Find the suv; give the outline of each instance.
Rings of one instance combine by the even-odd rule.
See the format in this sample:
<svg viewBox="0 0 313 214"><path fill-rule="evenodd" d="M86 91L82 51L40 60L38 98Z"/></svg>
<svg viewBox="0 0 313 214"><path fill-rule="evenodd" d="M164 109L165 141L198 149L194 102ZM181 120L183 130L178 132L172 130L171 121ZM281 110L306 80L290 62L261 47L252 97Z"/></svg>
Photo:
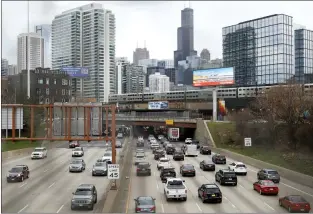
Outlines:
<svg viewBox="0 0 313 214"><path fill-rule="evenodd" d="M171 167L166 167L162 169L160 175L160 177L163 183L166 183L167 182L167 178L175 178L176 176L175 168Z"/></svg>
<svg viewBox="0 0 313 214"><path fill-rule="evenodd" d="M214 156L213 154L212 161L213 163L218 164L226 164L226 157L224 155L216 154Z"/></svg>
<svg viewBox="0 0 313 214"><path fill-rule="evenodd" d="M175 152L175 147L171 144L170 144L166 146L166 154L171 155Z"/></svg>
<svg viewBox="0 0 313 214"><path fill-rule="evenodd" d="M212 201L216 201L219 203L223 202L222 201L222 193L219 187L214 183L215 184L205 184L201 185L201 186L198 190L198 196L202 201L204 203L208 201L208 202Z"/></svg>
<svg viewBox="0 0 313 214"><path fill-rule="evenodd" d="M217 171L215 175L215 180L221 184L222 185L226 184L230 184L236 186L237 186L237 177L235 172L228 169L222 169L218 171Z"/></svg>
<svg viewBox="0 0 313 214"><path fill-rule="evenodd" d="M73 191L73 195L71 203L71 210L73 210L77 208L88 208L89 210L93 210L95 202L96 204L97 202L97 191L95 186L91 184L81 184L81 186L80 184L74 193Z"/></svg>
<svg viewBox="0 0 313 214"><path fill-rule="evenodd" d="M142 175L146 175L151 176L151 167L150 163L146 162L139 162L137 165L136 174L137 176Z"/></svg>
<svg viewBox="0 0 313 214"><path fill-rule="evenodd" d="M173 160L176 160L174 161L179 160L185 161L184 160L184 153L182 151L176 150L173 155Z"/></svg>
<svg viewBox="0 0 313 214"><path fill-rule="evenodd" d="M159 150L156 150L154 156L154 160L158 160L163 157L165 157L165 151L161 149L157 149Z"/></svg>
<svg viewBox="0 0 313 214"><path fill-rule="evenodd" d="M280 177L279 173L275 170L271 169L264 169L260 170L257 174L257 179L260 180L270 180L274 182L275 183L279 183L280 181Z"/></svg>
<svg viewBox="0 0 313 214"><path fill-rule="evenodd" d="M201 146L200 149L200 154L206 154L211 155L211 150L209 146Z"/></svg>
<svg viewBox="0 0 313 214"><path fill-rule="evenodd" d="M12 182L16 181L23 182L25 178L29 178L29 169L27 165L17 165L10 170L9 169L9 174L7 176L7 182Z"/></svg>
<svg viewBox="0 0 313 214"><path fill-rule="evenodd" d="M39 147L35 148L31 155L31 159L42 159L47 157L47 149L44 147Z"/></svg>
<svg viewBox="0 0 313 214"><path fill-rule="evenodd" d="M72 157L80 157L84 156L84 152L82 147L75 147L72 151Z"/></svg>

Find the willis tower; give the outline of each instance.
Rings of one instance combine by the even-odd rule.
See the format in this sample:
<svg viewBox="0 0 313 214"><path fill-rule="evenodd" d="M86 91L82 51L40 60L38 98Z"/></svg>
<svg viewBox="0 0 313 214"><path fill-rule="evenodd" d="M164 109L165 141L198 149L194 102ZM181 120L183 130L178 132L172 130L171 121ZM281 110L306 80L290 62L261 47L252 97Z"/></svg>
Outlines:
<svg viewBox="0 0 313 214"><path fill-rule="evenodd" d="M190 56L197 55L197 51L194 50L194 40L193 13L193 9L189 8L186 8L181 11L181 25L182 26L177 29L177 49L174 53L174 59L175 67L179 66L178 65L178 61L185 60L187 56Z"/></svg>

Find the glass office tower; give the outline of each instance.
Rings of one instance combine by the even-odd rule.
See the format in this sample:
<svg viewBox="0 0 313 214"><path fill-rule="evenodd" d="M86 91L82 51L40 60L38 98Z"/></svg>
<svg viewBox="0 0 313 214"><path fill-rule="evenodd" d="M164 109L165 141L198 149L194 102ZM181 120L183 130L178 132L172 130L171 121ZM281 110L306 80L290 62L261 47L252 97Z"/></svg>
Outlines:
<svg viewBox="0 0 313 214"><path fill-rule="evenodd" d="M305 29L296 29L295 32L295 77L298 82L303 84L308 83L313 83L313 31Z"/></svg>
<svg viewBox="0 0 313 214"><path fill-rule="evenodd" d="M226 27L223 28L223 59L224 67L234 67L235 85L240 86L267 85L283 83L290 79L294 75L293 40L292 17L282 14L273 15L239 23L239 24Z"/></svg>

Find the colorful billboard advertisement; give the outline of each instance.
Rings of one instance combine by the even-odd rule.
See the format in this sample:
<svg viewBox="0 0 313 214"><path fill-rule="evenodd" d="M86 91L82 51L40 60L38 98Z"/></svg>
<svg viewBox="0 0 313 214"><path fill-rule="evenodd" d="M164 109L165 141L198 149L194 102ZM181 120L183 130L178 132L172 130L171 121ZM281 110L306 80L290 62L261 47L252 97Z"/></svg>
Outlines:
<svg viewBox="0 0 313 214"><path fill-rule="evenodd" d="M148 109L151 110L160 110L167 109L169 108L169 104L168 101L162 101L158 102L149 102L148 105Z"/></svg>
<svg viewBox="0 0 313 214"><path fill-rule="evenodd" d="M234 84L234 71L233 67L228 67L230 68L218 68L199 70L193 71L193 86L215 86L226 85L230 85Z"/></svg>
<svg viewBox="0 0 313 214"><path fill-rule="evenodd" d="M84 67L78 67L69 66L61 68L61 70L67 73L70 77L75 78L84 78L89 76L88 68Z"/></svg>
<svg viewBox="0 0 313 214"><path fill-rule="evenodd" d="M219 99L218 104L219 115L224 116L225 116L227 112L226 111L225 101L224 100L220 100Z"/></svg>

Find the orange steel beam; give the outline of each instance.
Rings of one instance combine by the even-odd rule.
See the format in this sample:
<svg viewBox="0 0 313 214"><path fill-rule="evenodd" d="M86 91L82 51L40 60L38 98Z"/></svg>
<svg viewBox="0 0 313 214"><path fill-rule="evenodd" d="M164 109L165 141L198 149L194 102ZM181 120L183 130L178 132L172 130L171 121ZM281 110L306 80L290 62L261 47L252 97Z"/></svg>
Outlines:
<svg viewBox="0 0 313 214"><path fill-rule="evenodd" d="M72 119L72 107L69 107L68 110L68 116L69 114L68 121L68 137L70 142L71 140L71 128L72 122L71 124L72 120L71 117Z"/></svg>
<svg viewBox="0 0 313 214"><path fill-rule="evenodd" d="M115 105L112 105L111 108L112 119L111 124L111 129L112 133L111 135L112 141L111 139L112 143L112 163L115 164L116 164L116 135L115 118Z"/></svg>
<svg viewBox="0 0 313 214"><path fill-rule="evenodd" d="M26 137L22 138L15 138L15 141L28 141L26 140L33 141L42 140L46 140L48 139L43 137L35 138L29 138ZM97 137L90 137L89 140L94 141L103 141L106 139L104 138L100 138L100 139ZM72 141L86 141L86 137L82 137L84 138L71 138ZM63 141L67 139L61 138L51 138L52 141ZM2 141L11 141L14 139L12 138L1 138ZM108 137L109 142L110 141L113 141L113 137Z"/></svg>
<svg viewBox="0 0 313 214"><path fill-rule="evenodd" d="M33 106L29 107L31 108L31 119L30 117L31 121L30 128L31 129L30 132L31 130L30 137L32 140L34 137L34 107Z"/></svg>
<svg viewBox="0 0 313 214"><path fill-rule="evenodd" d="M109 111L108 113L108 108L105 108L106 114L106 141L108 141L108 140L109 126L108 128L109 124L108 115ZM111 128L112 130L112 127Z"/></svg>
<svg viewBox="0 0 313 214"><path fill-rule="evenodd" d="M53 120L52 122L53 118L52 116L53 114L53 105L50 105L49 108L49 126L48 135L50 140L52 137L52 132L53 126L52 128Z"/></svg>
<svg viewBox="0 0 313 214"><path fill-rule="evenodd" d="M102 114L101 115L102 111L102 107L99 107L98 112L99 110L98 115L98 128L99 138L101 138L102 134L102 128L101 130L102 123L102 119L101 121L102 116L101 118Z"/></svg>
<svg viewBox="0 0 313 214"><path fill-rule="evenodd" d="M16 114L16 107L14 107L16 106L12 107L12 138L13 138L12 142L14 142L15 136L16 122L16 116L15 118Z"/></svg>

